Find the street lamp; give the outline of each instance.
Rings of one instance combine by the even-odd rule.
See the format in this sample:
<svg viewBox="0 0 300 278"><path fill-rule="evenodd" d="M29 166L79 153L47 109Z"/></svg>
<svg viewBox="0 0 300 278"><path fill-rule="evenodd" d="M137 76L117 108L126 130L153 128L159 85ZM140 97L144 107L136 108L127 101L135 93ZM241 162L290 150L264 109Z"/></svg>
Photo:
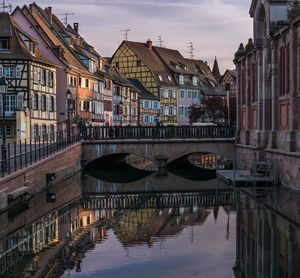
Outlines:
<svg viewBox="0 0 300 278"><path fill-rule="evenodd" d="M0 93L2 96L2 144L1 148L2 158L2 174L6 167L7 152L6 145L6 134L5 115L5 111L6 109L5 104L5 100L8 89L8 81L3 77L1 77L0 80Z"/></svg>
<svg viewBox="0 0 300 278"><path fill-rule="evenodd" d="M66 93L67 103L67 138L68 142L70 140L71 130L70 113L70 106L72 94L69 88Z"/></svg>

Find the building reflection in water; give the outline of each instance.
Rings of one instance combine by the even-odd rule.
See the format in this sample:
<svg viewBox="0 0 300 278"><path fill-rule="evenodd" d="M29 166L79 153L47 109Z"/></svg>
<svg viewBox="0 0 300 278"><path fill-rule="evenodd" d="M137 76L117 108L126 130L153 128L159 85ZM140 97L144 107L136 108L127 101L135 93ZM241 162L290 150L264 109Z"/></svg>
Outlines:
<svg viewBox="0 0 300 278"><path fill-rule="evenodd" d="M21 227L0 240L0 277L30 277L34 275L38 277L58 277L71 270L81 273L81 265L87 251L95 248L96 244L100 244L106 240L108 231L113 230L119 242L126 248L142 244L146 244L150 247L161 239L178 235L186 226L202 225L211 213L217 221L217 211L221 205L226 214L233 210L234 200L232 192L227 190L219 193L212 191L205 193L178 193L114 195L85 195L81 198L66 204L45 214L32 222ZM34 206L26 214L33 214Z"/></svg>
<svg viewBox="0 0 300 278"><path fill-rule="evenodd" d="M253 198L252 192L248 191L241 192L237 192L237 232L236 263L235 271L237 277L286 278L300 278L300 272L300 196L298 193L281 190L275 192L262 194L257 194L257 198Z"/></svg>

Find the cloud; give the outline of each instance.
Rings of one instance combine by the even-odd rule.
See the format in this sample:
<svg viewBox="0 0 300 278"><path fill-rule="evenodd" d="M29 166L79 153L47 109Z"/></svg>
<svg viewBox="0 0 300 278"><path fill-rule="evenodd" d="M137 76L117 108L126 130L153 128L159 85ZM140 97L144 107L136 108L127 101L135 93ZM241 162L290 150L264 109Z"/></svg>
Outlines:
<svg viewBox="0 0 300 278"><path fill-rule="evenodd" d="M250 5L250 0L131 0L67 0L63 1L53 0L45 0L37 2L41 7L52 6L54 13L74 12L75 16L69 17L69 22L80 22L80 34L86 38L88 42L94 45L103 56L111 56L123 39L121 30L129 28L129 40L145 41L149 38L157 44L158 35L162 36L166 47L178 49L183 55L187 57L187 42L194 42L196 58L207 60L211 66L215 55L220 61L220 67L223 71L227 68L233 68L232 60L240 42L246 42L252 31L251 22L248 12ZM14 0L12 5L22 5L24 1Z"/></svg>

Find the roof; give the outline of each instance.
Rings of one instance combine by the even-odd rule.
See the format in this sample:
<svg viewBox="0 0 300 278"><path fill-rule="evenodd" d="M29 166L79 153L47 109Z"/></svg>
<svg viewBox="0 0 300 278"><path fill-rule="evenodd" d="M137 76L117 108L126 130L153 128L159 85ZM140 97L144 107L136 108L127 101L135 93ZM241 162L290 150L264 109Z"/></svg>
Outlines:
<svg viewBox="0 0 300 278"><path fill-rule="evenodd" d="M189 74L193 75L197 73L195 69L196 68L190 68L188 61L182 56L178 50L177 50L154 46L153 48L160 57L172 72L178 73L181 74Z"/></svg>
<svg viewBox="0 0 300 278"><path fill-rule="evenodd" d="M223 75L220 80L220 84L222 82L224 78L227 74L230 75L235 79L237 78L237 71L236 70L232 70L226 69L225 73Z"/></svg>
<svg viewBox="0 0 300 278"><path fill-rule="evenodd" d="M112 66L109 71L110 75L112 78L113 83L117 84L121 86L133 87L129 80L125 78L125 77L116 67Z"/></svg>
<svg viewBox="0 0 300 278"><path fill-rule="evenodd" d="M149 47L146 43L127 41L123 41L123 42L120 47L122 47L124 44L128 46L139 58L151 71L153 74L156 81L159 85L170 86L177 86L175 81L173 79L169 80L168 76L171 76L172 74L165 64L163 62L159 56L158 56L153 47ZM161 76L162 80L163 81L160 80L159 75Z"/></svg>
<svg viewBox="0 0 300 278"><path fill-rule="evenodd" d="M20 38L20 33L27 37L31 42L37 45L37 42L32 39L30 35L23 31L8 13L0 13L0 26L4 25L3 31L1 27L0 36L1 37L10 37L10 49L7 51L0 51L0 59L12 59L29 60L38 62L57 67L52 62L42 55L37 46L36 46L35 50L35 54L32 54L26 46L21 37Z"/></svg>
<svg viewBox="0 0 300 278"><path fill-rule="evenodd" d="M32 25L35 26L40 35L48 43L51 48L57 55L62 62L72 70L85 75L92 76L94 75L88 71L84 65L78 58L73 50L67 44L63 39L61 31L65 28L58 18L52 13L52 25L50 24L49 17L49 8L44 10L34 3L28 6L24 5L22 9L23 13ZM62 55L58 55L57 50L61 51Z"/></svg>
<svg viewBox="0 0 300 278"><path fill-rule="evenodd" d="M129 82L138 90L138 95L142 98L149 99L158 100L159 98L147 90L139 80L135 79L128 78Z"/></svg>
<svg viewBox="0 0 300 278"><path fill-rule="evenodd" d="M217 57L215 57L213 68L212 73L216 80L219 82L221 78L222 77L220 73L218 64L217 59Z"/></svg>

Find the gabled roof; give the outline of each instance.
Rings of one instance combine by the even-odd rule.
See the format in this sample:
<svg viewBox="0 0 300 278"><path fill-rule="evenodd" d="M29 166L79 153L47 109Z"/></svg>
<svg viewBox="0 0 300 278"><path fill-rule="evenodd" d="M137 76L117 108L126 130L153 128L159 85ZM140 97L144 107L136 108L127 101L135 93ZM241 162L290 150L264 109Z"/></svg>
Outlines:
<svg viewBox="0 0 300 278"><path fill-rule="evenodd" d="M26 46L20 36L20 32L29 39L33 44L37 45L37 42L32 39L30 35L23 31L8 13L0 13L0 27L4 26L3 31L1 27L0 37L10 37L10 49L7 51L0 51L0 59L16 59L29 60L38 62L57 67L56 65L55 65L45 57L41 53L37 46L35 50L35 54L32 54Z"/></svg>
<svg viewBox="0 0 300 278"><path fill-rule="evenodd" d="M124 45L128 46L137 56L149 69L152 72L155 79L158 84L164 86L177 86L175 82L172 77L171 82L168 77L173 75L157 54L153 48L154 47L149 47L146 43L127 41L123 41L123 42L119 48L120 48ZM162 82L159 77L160 75L162 79Z"/></svg>
<svg viewBox="0 0 300 278"><path fill-rule="evenodd" d="M72 70L85 75L92 76L94 75L88 71L85 66L76 56L73 50L67 44L63 39L61 31L65 27L56 16L52 13L52 25L50 22L50 13L47 8L44 10L35 3L28 6L24 5L22 9L23 13L32 25L35 26L40 35L49 45L53 51L57 54L57 49L60 49L64 56L57 55L62 62L68 67Z"/></svg>
<svg viewBox="0 0 300 278"><path fill-rule="evenodd" d="M230 75L235 79L237 78L237 71L235 70L231 70L227 69L224 74L220 80L220 84L222 82L224 78L227 74Z"/></svg>
<svg viewBox="0 0 300 278"><path fill-rule="evenodd" d="M182 56L178 50L171 49L160 47L153 46L153 48L159 56L164 62L172 72L182 74L192 74L190 75L196 74L195 70L194 70L188 66L190 65L188 64L186 59Z"/></svg>
<svg viewBox="0 0 300 278"><path fill-rule="evenodd" d="M113 83L114 83L121 86L129 87L133 87L132 85L124 75L114 66L110 67L110 72L109 70L110 75L112 78Z"/></svg>
<svg viewBox="0 0 300 278"><path fill-rule="evenodd" d="M147 90L139 80L135 79L128 78L129 82L137 89L139 97L140 96L143 100L144 98L147 99L158 100L159 98Z"/></svg>

